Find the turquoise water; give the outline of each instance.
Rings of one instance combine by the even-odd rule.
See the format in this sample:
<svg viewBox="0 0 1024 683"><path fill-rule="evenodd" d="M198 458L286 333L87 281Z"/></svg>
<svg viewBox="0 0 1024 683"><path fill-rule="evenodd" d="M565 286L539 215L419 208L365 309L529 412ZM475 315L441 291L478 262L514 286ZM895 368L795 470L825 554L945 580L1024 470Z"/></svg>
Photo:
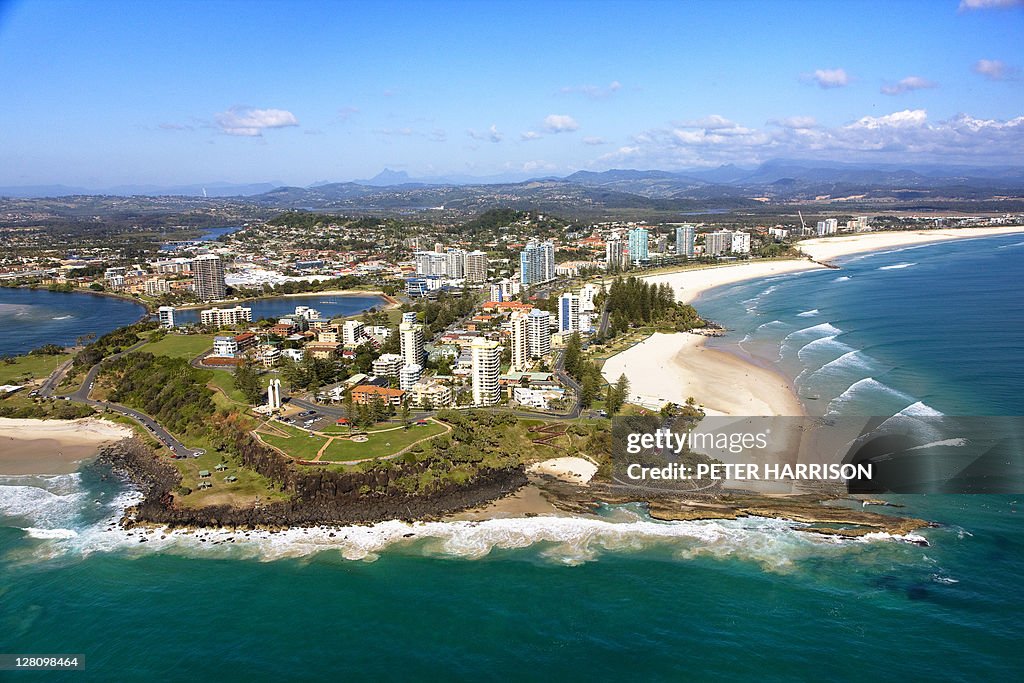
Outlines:
<svg viewBox="0 0 1024 683"><path fill-rule="evenodd" d="M306 306L316 309L324 316L329 318L353 315L374 307L381 308L386 302L381 297L373 295L349 295L341 296L314 293L307 295L283 297L261 298L245 302L241 305L252 308L252 314L254 321L263 318L278 318L293 314L297 306ZM175 310L175 324L196 323L200 320L200 309ZM235 304L225 304L229 307Z"/></svg>
<svg viewBox="0 0 1024 683"><path fill-rule="evenodd" d="M837 542L814 538L779 520L655 523L633 505L605 510L603 520L531 519L415 526L392 523L335 532L296 530L283 534L146 535L120 531L110 525L131 495L88 467L74 476L4 478L0 483L0 652L84 652L89 671L65 676L69 680L149 680L156 676L228 681L333 678L368 680L614 680L626 678L664 680L1015 680L1022 669L1020 608L1024 601L1024 498L1015 496L893 496L905 512L934 520L943 526L923 531L930 548L884 538ZM702 302L736 333L722 343L743 340L747 352L795 377L802 392L816 392L823 410L873 409L871 390L834 402L860 380L852 370L837 380L813 367L857 350L868 357L863 371L882 386L878 396L902 396L883 405L887 409L1012 414L1022 411L1016 362L1021 350L1020 241L1000 239L937 246L849 261L842 269L732 288ZM953 339L947 308L946 279L975 303L961 314L984 325L990 335ZM756 329L775 320L787 327L772 334L794 348L780 354ZM826 323L841 331L800 355L816 335L792 333ZM980 292L1001 291L1003 307L979 305ZM831 295L830 287L860 280L867 288ZM921 290L918 304L908 302L907 288Z"/></svg>
<svg viewBox="0 0 1024 683"><path fill-rule="evenodd" d="M812 414L891 415L901 411L918 415L1021 415L1024 404L1019 392L1024 385L1024 364L1019 363L1024 347L1024 234L919 246L840 259L841 270L819 270L720 288L697 301L700 312L726 324L732 332L714 344L746 356L793 379L808 409Z"/></svg>
<svg viewBox="0 0 1024 683"><path fill-rule="evenodd" d="M0 356L22 354L46 344L74 345L77 337L89 332L101 336L117 328L136 321L145 314L145 308L139 304L113 297L78 292L70 293L25 289L0 288Z"/></svg>

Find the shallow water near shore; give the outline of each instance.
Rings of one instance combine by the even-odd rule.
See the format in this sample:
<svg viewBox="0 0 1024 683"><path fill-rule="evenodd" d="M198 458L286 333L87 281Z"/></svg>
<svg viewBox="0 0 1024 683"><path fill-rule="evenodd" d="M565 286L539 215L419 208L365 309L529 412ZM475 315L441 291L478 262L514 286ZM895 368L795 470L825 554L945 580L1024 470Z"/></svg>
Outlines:
<svg viewBox="0 0 1024 683"><path fill-rule="evenodd" d="M142 680L194 671L199 678L217 674L226 680L337 677L390 680L480 678L579 680L643 675L675 680L729 679L790 680L795 670L828 680L1016 679L1024 630L1016 609L1024 600L1024 496L889 496L904 507L874 510L935 520L942 526L921 531L930 548L883 537L839 542L800 532L792 522L762 519L669 523L653 521L637 506L611 507L592 519L539 518L415 525L396 523L331 530L294 529L284 533L122 531L114 524L133 494L97 467L67 476L0 478L0 652L84 652L88 669L75 680ZM946 414L1021 414L1019 362L1024 337L1019 260L1003 260L993 249L1011 253L1020 236L939 245L848 261L843 268L735 286L709 295L698 307L721 305L717 318L738 332L719 343L744 342L744 350L774 363L784 338L781 366L803 391L820 392L807 406L831 403L859 381L837 355L862 352L894 368L869 374L889 388L835 405L842 412L885 405L897 413L919 403ZM952 313L992 334L973 341L948 321ZM859 279L875 283L860 296L822 293ZM937 301L944 278L953 282L965 298ZM888 280L911 276L920 267L924 280ZM986 353L966 358L963 344ZM917 304L906 298L920 289L924 295ZM977 300L1001 291L998 302Z"/></svg>
<svg viewBox="0 0 1024 683"><path fill-rule="evenodd" d="M697 301L699 311L730 328L728 336L712 340L710 346L745 355L792 378L810 414L875 415L1021 415L1020 387L1024 386L1024 367L1018 362L1024 349L1024 245L1019 234L899 248L837 259L840 270L821 270L742 283L713 290Z"/></svg>

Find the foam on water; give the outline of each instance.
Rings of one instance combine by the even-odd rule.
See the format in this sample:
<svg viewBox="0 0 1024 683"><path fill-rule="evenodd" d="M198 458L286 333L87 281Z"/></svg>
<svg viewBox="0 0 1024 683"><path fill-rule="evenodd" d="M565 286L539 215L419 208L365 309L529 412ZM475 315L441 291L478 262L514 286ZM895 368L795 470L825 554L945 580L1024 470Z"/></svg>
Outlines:
<svg viewBox="0 0 1024 683"><path fill-rule="evenodd" d="M807 379L812 382L818 374L827 374L839 371L847 371L852 370L870 372L875 368L875 360L859 349L853 349L825 364L813 372Z"/></svg>
<svg viewBox="0 0 1024 683"><path fill-rule="evenodd" d="M801 312L797 314L797 317L814 317L820 314L819 309L812 309L810 310Z"/></svg>
<svg viewBox="0 0 1024 683"><path fill-rule="evenodd" d="M864 394L881 394L901 401L908 405L916 403L917 399L871 377L866 377L855 382L829 403L827 414L831 415L842 414L844 407Z"/></svg>
<svg viewBox="0 0 1024 683"><path fill-rule="evenodd" d="M478 560L497 550L536 548L540 556L556 564L574 565L598 559L602 553L636 551L661 546L683 558L702 556L737 558L754 562L770 571L787 571L798 559L834 549L850 543L798 531L804 523L755 517L736 520L662 522L651 519L637 506L622 506L611 510L607 517L544 517L497 519L480 521L424 522L390 521L363 526L294 528L283 531L210 529L176 530L161 528L124 529L118 523L126 508L140 501L138 492L127 490L117 496L107 517L93 524L76 526L79 508L88 504L84 491L58 496L37 487L0 486L0 500L7 501L2 513L30 519L30 526L18 526L36 543L22 560L48 560L101 553L115 553L135 558L155 552L268 561L333 552L348 560L374 561L386 549L424 555ZM53 506L52 498L62 498L61 506Z"/></svg>
<svg viewBox="0 0 1024 683"><path fill-rule="evenodd" d="M838 340L836 335L829 335L809 342L800 348L797 353L797 357L802 362L806 362L807 358L812 354L824 351L828 351L842 355L856 351L852 347Z"/></svg>
<svg viewBox="0 0 1024 683"><path fill-rule="evenodd" d="M907 263L903 263L884 266L878 268L878 270L887 270L902 269L912 267L918 264L914 262L909 262Z"/></svg>

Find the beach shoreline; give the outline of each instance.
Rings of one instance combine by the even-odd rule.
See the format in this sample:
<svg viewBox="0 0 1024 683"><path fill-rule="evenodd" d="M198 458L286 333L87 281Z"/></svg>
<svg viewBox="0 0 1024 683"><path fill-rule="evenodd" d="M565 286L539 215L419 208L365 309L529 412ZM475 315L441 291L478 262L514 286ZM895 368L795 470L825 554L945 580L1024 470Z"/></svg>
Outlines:
<svg viewBox="0 0 1024 683"><path fill-rule="evenodd" d="M631 400L647 407L656 408L668 401L682 403L691 395L711 414L742 416L778 415L805 415L806 411L789 379L776 370L763 367L734 351L706 347L708 337L686 333L657 334L607 360L602 370L606 381L613 382L623 373L631 382ZM961 239L970 239L1024 233L1024 225L994 227L864 233L800 241L797 246L807 257L786 260L748 261L649 276L644 279L655 284L669 284L678 301L693 304L703 295L718 287L757 279L810 272L829 267L832 260L848 256ZM730 389L730 385L744 387L743 394Z"/></svg>
<svg viewBox="0 0 1024 683"><path fill-rule="evenodd" d="M86 418L74 420L49 420L0 418L0 475L46 475L67 474L77 471L80 463L98 455L101 448L132 436L132 430L125 426L96 418Z"/></svg>
<svg viewBox="0 0 1024 683"><path fill-rule="evenodd" d="M994 226L988 227L873 232L867 233L843 234L825 238L815 238L798 242L796 247L814 261L828 263L835 259L857 254L964 239L971 239L1024 233L1024 226Z"/></svg>

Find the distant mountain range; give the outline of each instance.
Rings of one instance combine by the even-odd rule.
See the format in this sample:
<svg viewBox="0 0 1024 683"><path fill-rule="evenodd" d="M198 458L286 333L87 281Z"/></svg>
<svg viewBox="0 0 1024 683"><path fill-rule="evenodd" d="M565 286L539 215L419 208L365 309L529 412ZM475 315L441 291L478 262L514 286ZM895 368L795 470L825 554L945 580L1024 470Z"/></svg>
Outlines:
<svg viewBox="0 0 1024 683"><path fill-rule="evenodd" d="M0 197L28 198L88 195L130 196L203 196L205 190L207 197L229 197L250 196L265 193L284 184L280 182L254 183L248 184L235 184L223 182L214 182L207 184L195 184L175 186L145 185L122 185L104 188L89 188L61 185L14 186L0 187Z"/></svg>
<svg viewBox="0 0 1024 683"><path fill-rule="evenodd" d="M749 169L733 165L681 171L615 169L601 172L579 171L568 176L521 179L496 177L484 178L412 178L407 172L386 169L372 178L347 182L318 182L306 187L283 186L279 183L237 184L215 183L170 187L146 186L122 186L99 191L63 186L0 188L0 196L21 197L61 196L78 194L202 196L204 187L208 197L245 197L247 201L270 208L413 211L440 208L469 211L488 208L498 203L509 207L553 211L595 212L605 209L626 209L686 211L724 210L822 198L857 201L972 200L1024 198L1024 167L919 166L869 165L779 159Z"/></svg>

